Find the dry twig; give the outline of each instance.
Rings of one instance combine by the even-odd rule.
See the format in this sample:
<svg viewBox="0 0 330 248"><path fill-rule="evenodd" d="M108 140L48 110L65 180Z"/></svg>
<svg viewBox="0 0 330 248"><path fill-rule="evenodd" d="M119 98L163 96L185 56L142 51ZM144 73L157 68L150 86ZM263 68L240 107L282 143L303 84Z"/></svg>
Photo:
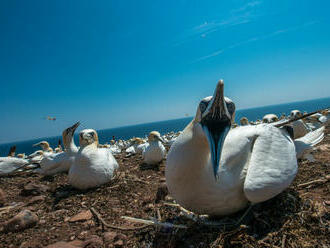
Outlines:
<svg viewBox="0 0 330 248"><path fill-rule="evenodd" d="M149 226L150 225L146 225L138 227L122 227L116 226L109 224L104 220L100 214L95 208L91 207L90 209L91 211L97 218L102 224L104 226L109 228L116 229L124 231L131 231L143 229Z"/></svg>

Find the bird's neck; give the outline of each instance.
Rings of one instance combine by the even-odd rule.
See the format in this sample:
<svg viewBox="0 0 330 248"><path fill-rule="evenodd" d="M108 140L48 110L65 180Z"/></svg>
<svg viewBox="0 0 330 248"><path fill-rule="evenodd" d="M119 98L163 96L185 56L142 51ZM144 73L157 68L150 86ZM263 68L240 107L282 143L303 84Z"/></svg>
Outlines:
<svg viewBox="0 0 330 248"><path fill-rule="evenodd" d="M66 151L69 152L77 152L78 150L77 146L75 145L73 137L72 137L68 139L65 139L63 142L63 143Z"/></svg>

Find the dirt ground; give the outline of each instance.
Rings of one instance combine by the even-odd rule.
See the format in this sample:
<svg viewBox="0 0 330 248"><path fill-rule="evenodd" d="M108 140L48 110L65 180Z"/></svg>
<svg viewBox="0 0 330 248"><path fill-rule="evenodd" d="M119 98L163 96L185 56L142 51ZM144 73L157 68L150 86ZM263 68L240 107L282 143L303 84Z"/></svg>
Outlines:
<svg viewBox="0 0 330 248"><path fill-rule="evenodd" d="M163 202L173 202L170 196L164 196L164 171L165 161L158 166L149 167L143 164L140 154L127 157L123 153L116 157L121 168L114 181L97 189L82 192L75 190L67 184L67 175L63 174L52 177L45 177L35 174L18 174L13 176L0 178L0 188L5 192L6 198L0 212L0 222L3 224L24 209L28 209L37 215L38 220L37 224L24 230L14 232L6 230L0 231L0 247L9 247L34 248L43 247L60 241L64 242L51 247L155 247L159 248L174 247L320 247L330 247L330 235L329 231L330 217L330 179L330 126L327 126L325 138L316 148L313 152L316 162L310 162L306 160L299 161L299 172L292 185L278 196L266 202L254 206L240 226L235 227L223 226L206 226L192 221L181 215L178 207L168 205ZM151 226L140 228L143 224L130 222L120 217L127 216L145 219L156 218L164 222L187 225L188 229L180 229L168 227ZM95 209L105 221L114 227L105 227L97 216L90 213L91 208ZM225 218L229 221L236 221L243 213L238 213L233 216ZM319 179L320 180L310 184L301 185ZM81 212L78 217L70 218ZM131 228L135 230L120 230ZM9 206L14 208L3 209Z"/></svg>

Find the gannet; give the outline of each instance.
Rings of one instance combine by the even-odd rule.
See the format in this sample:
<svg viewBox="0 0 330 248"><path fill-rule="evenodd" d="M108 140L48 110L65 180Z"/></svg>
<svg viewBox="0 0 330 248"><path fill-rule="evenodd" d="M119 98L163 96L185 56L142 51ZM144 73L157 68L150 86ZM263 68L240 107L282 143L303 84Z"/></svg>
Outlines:
<svg viewBox="0 0 330 248"><path fill-rule="evenodd" d="M268 124L264 124L239 127L230 130L235 114L235 104L228 98L224 96L224 83L220 79L213 96L204 98L199 104L195 117L173 144L168 154L165 173L167 186L172 197L183 207L198 214L205 214L219 216L227 215L238 211L247 206L249 201L253 204L265 201L277 195L290 185L297 172L297 164L295 146L287 131Z"/></svg>
<svg viewBox="0 0 330 248"><path fill-rule="evenodd" d="M29 164L29 161L25 159L13 157L0 157L0 175L4 175L14 171L15 170Z"/></svg>
<svg viewBox="0 0 330 248"><path fill-rule="evenodd" d="M272 114L268 114L264 116L262 120L263 123L270 123L277 122L279 120L277 116L278 115Z"/></svg>
<svg viewBox="0 0 330 248"><path fill-rule="evenodd" d="M47 141L43 141L39 142L33 145L33 147L38 146L40 146L44 152L52 153L53 151L53 149L52 149Z"/></svg>
<svg viewBox="0 0 330 248"><path fill-rule="evenodd" d="M300 138L304 136L309 132L312 130L305 124L303 120L298 120L291 123L292 128L293 126L294 132L294 139L296 139ZM302 116L302 113L298 110L292 110L290 114L290 119L297 118Z"/></svg>
<svg viewBox="0 0 330 248"><path fill-rule="evenodd" d="M137 154L142 154L142 153L145 149L146 145L141 138L135 137L131 139L131 146L130 146L124 151L127 153L134 154L139 153Z"/></svg>
<svg viewBox="0 0 330 248"><path fill-rule="evenodd" d="M243 126L250 125L248 119L246 117L242 117L240 120L240 125Z"/></svg>
<svg viewBox="0 0 330 248"><path fill-rule="evenodd" d="M117 162L113 156L110 150L105 148L98 148L98 136L96 131L92 129L85 129L80 132L79 137L80 148L77 154L74 162L69 171L69 183L74 187L82 190L99 186L108 182L112 179L114 175L114 171L119 167Z"/></svg>
<svg viewBox="0 0 330 248"><path fill-rule="evenodd" d="M30 163L33 164L40 164L41 161L44 157L44 152L42 150L38 150L28 156L27 158Z"/></svg>
<svg viewBox="0 0 330 248"><path fill-rule="evenodd" d="M161 138L160 133L156 131L152 131L148 136L148 144L142 154L143 161L147 164L154 165L159 163L165 158L166 154L166 150L162 143L164 143L163 139Z"/></svg>
<svg viewBox="0 0 330 248"><path fill-rule="evenodd" d="M16 148L15 144L14 146L12 146L11 145L10 150L8 154L8 157L15 157Z"/></svg>
<svg viewBox="0 0 330 248"><path fill-rule="evenodd" d="M77 128L80 124L79 121L72 126L64 130L62 133L63 142L65 150L64 152L56 153L46 154L40 162L40 170L38 170L39 173L45 175L54 175L61 172L69 172L70 167L73 163L78 150L74 142L74 133Z"/></svg>
<svg viewBox="0 0 330 248"><path fill-rule="evenodd" d="M26 158L26 157L25 153L19 153L19 155L18 153L16 157L19 158Z"/></svg>

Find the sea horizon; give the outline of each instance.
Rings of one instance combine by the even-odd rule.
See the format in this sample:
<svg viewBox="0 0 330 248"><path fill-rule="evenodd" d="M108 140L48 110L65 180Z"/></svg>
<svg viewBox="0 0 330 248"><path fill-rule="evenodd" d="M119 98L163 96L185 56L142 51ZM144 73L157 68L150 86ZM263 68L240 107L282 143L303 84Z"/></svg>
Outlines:
<svg viewBox="0 0 330 248"><path fill-rule="evenodd" d="M99 135L100 143L108 143L114 135L116 139L128 139L134 137L145 137L151 130L156 130L163 134L173 131L177 132L181 130L192 120L193 116L188 116L186 117L166 120L121 126L96 130ZM285 113L287 116L292 109L298 109L303 112L305 111L310 112L330 107L330 97L320 98L309 100L284 103L272 105L267 105L258 107L239 109L236 112L235 121L238 122L243 116L247 117L250 121L254 121L258 119L262 119L263 116L268 113L273 113L278 115ZM7 156L10 146L17 145L17 153L29 153L39 148L31 148L32 144L46 139L52 147L56 147L59 139L61 139L61 134L56 136L41 137L37 137L33 139L9 142L4 143L0 143L0 156ZM75 139L76 145L78 142L77 133Z"/></svg>

